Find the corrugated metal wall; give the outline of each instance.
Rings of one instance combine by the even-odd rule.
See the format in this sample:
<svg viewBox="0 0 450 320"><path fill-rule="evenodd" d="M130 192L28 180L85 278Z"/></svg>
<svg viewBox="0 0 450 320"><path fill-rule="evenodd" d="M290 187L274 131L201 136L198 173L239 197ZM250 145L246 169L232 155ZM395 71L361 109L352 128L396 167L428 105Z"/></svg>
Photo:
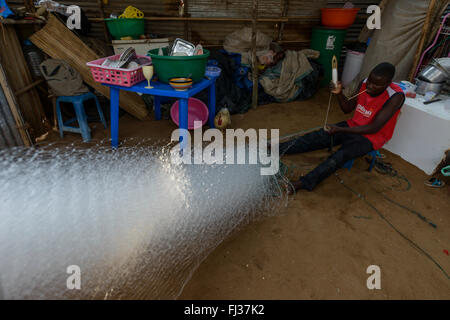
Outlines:
<svg viewBox="0 0 450 320"><path fill-rule="evenodd" d="M283 8L287 4L286 16L290 19L284 26L282 41L287 47L304 48L309 46L312 27L320 25L320 8L325 6L332 7L342 6L347 0L259 0L258 14L260 18L280 18L283 14ZM156 34L162 37L178 37L187 38L194 42L200 42L207 45L221 45L226 35L251 23L247 21L191 21L187 23L183 21L146 21L146 33ZM252 0L185 0L186 6L185 11L192 17L251 18L252 8ZM152 16L167 16L174 17L178 16L178 8L179 0L109 0L109 4L104 6L105 16L109 16L112 12L120 13L129 5L133 5L143 11L147 17ZM365 10L369 4L378 4L381 0L360 0L353 2L355 6L362 8L355 23L347 32L346 43L356 41L360 31L366 20ZM100 9L97 1L89 0L77 0L75 1L58 1L65 4L76 4L83 8L88 18L100 18ZM276 21L271 22L258 22L259 29L277 40L281 23ZM99 22L92 22L91 36L104 40L103 24ZM7 2L12 6L20 5L24 0L11 0Z"/></svg>

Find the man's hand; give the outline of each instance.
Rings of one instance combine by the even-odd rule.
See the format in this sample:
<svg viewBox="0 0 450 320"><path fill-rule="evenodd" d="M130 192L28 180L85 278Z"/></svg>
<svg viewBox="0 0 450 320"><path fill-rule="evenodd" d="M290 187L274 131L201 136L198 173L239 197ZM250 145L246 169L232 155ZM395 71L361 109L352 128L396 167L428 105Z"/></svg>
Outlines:
<svg viewBox="0 0 450 320"><path fill-rule="evenodd" d="M335 133L343 131L342 130L342 128L332 124L327 124L324 128L325 131L331 135L335 134Z"/></svg>
<svg viewBox="0 0 450 320"><path fill-rule="evenodd" d="M336 85L331 81L330 84L330 89L333 94L337 94L336 95L341 93L343 88L342 84L339 80Z"/></svg>

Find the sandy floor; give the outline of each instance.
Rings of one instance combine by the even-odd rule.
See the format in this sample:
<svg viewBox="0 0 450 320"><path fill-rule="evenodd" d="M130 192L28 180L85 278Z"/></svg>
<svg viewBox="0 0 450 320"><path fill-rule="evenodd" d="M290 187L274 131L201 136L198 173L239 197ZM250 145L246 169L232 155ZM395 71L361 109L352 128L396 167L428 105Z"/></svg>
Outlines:
<svg viewBox="0 0 450 320"><path fill-rule="evenodd" d="M397 232L362 200L342 185L336 176L332 176L325 181L313 192L302 191L292 197L287 207L275 216L245 227L223 243L205 260L186 285L180 299L450 299L450 280L426 255L431 256L449 275L450 271L450 257L443 250L450 250L450 188L434 189L425 187L423 181L428 178L422 171L393 154L382 149L387 159L401 174L406 175L412 185L411 190L405 191L407 184L403 181L375 172L367 172L368 164L362 159L357 160L352 170L341 169L337 172L346 185L363 194L402 235ZM262 106L245 114L233 116L233 128L279 128L282 135L322 125L328 101L328 92L324 90L308 101ZM120 121L120 138L135 137L148 137L167 140L175 126L171 121L138 121L125 114ZM305 173L327 156L327 150L307 154L284 157L284 161L299 168L299 173ZM369 275L365 272L369 265L378 265L381 269L381 290L369 290L365 284ZM384 198L382 194L418 212L437 225L436 230L410 212L391 203ZM330 122L337 122L346 118L340 111L335 100L330 117ZM96 123L92 133L95 139L109 138L109 130L104 130ZM66 140L80 140L78 135L68 134ZM417 249L404 236L419 246L426 254Z"/></svg>

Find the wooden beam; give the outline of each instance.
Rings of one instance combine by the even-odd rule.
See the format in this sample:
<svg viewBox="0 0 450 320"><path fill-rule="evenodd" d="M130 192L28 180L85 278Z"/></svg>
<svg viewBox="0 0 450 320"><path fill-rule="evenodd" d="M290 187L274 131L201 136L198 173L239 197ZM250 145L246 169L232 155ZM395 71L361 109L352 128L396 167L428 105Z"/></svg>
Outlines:
<svg viewBox="0 0 450 320"><path fill-rule="evenodd" d="M16 25L21 24L19 25L26 24L44 24L45 22L45 21L38 19L32 18L34 19L23 19L19 20L9 19L0 19L0 24L11 25Z"/></svg>
<svg viewBox="0 0 450 320"><path fill-rule="evenodd" d="M252 101L252 108L256 108L258 104L258 66L256 53L257 23L258 0L253 0L252 23L252 76L253 80Z"/></svg>
<svg viewBox="0 0 450 320"><path fill-rule="evenodd" d="M417 68L425 43L426 37L430 29L431 25L431 21L433 10L437 3L437 1L435 0L430 0L429 6L427 12L427 13L424 24L422 29L418 47L413 61L413 65L409 75L409 81L411 82L414 80L415 72Z"/></svg>
<svg viewBox="0 0 450 320"><path fill-rule="evenodd" d="M24 145L28 147L32 145L32 141L24 123L20 110L13 92L11 88L8 83L5 72L1 64L0 65L0 85L4 93L18 130Z"/></svg>
<svg viewBox="0 0 450 320"><path fill-rule="evenodd" d="M152 21L210 21L214 22L215 21L220 22L218 21L239 22L250 22L254 21L250 18L238 18L216 17L144 17L145 20ZM289 18L259 18L256 22L289 22ZM100 18L89 18L89 21L94 22L101 22L104 20ZM290 18L297 19L294 16ZM297 18L302 19L302 17L297 17Z"/></svg>

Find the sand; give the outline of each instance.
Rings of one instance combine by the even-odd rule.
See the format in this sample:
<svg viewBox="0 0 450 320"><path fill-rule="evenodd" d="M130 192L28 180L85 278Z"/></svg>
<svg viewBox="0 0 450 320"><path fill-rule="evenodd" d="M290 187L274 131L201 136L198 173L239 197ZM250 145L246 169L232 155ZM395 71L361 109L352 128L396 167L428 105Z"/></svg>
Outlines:
<svg viewBox="0 0 450 320"><path fill-rule="evenodd" d="M450 281L430 259L396 231L359 197L344 187L336 176L331 176L312 192L302 191L291 197L289 204L275 216L247 226L235 233L206 258L186 285L179 299L450 299ZM423 185L428 177L423 171L385 150L380 150L396 170L407 177L411 183L410 190L405 191L407 185L404 181L373 171L367 172L369 164L363 159L356 160L352 170L342 169L337 172L345 184L360 193L383 214L393 226L406 237L418 245L450 274L450 257L443 250L450 250L450 188L432 189ZM328 92L324 88L314 98L307 101L261 106L245 114L232 116L233 128L279 128L282 135L322 125L328 103ZM125 114L120 120L120 139L133 137L161 139L167 141L176 126L170 121L138 121ZM329 154L325 150L299 155L285 156L282 161L295 166L295 174L306 173ZM369 265L378 265L381 270L381 290L369 290L365 284L369 275L366 271ZM435 229L410 212L387 201L382 194L418 212L437 225ZM342 114L334 98L329 119L330 123L341 121L349 116ZM109 138L109 130L104 130L100 124L93 124L93 139ZM64 141L80 141L79 135L68 133ZM52 134L50 140L58 139L56 134Z"/></svg>

